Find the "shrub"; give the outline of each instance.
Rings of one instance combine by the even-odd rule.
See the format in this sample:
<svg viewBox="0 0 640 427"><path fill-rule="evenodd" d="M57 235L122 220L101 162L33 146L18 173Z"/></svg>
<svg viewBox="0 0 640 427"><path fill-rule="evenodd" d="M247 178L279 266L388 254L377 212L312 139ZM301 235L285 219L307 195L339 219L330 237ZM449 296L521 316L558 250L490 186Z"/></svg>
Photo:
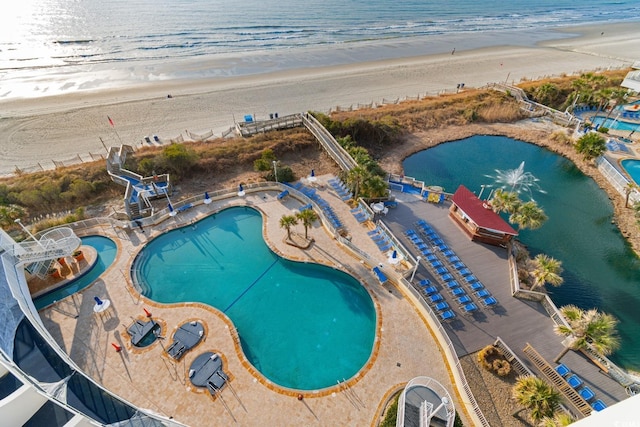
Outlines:
<svg viewBox="0 0 640 427"><path fill-rule="evenodd" d="M198 156L194 151L183 144L173 143L164 148L157 161L159 167L166 171L172 172L179 176L184 176L188 174L191 169L198 161Z"/></svg>
<svg viewBox="0 0 640 427"><path fill-rule="evenodd" d="M608 134L609 130L609 128L603 126L599 126L601 127L598 127L597 131L604 134Z"/></svg>
<svg viewBox="0 0 640 427"><path fill-rule="evenodd" d="M511 364L505 359L501 350L493 345L489 345L478 351L478 361L486 370L494 372L501 377L508 376L511 371Z"/></svg>
<svg viewBox="0 0 640 427"><path fill-rule="evenodd" d="M497 360L494 360L492 366L493 370L498 376L503 377L508 376L511 371L511 365L507 360L501 359L496 359Z"/></svg>
<svg viewBox="0 0 640 427"><path fill-rule="evenodd" d="M272 149L266 148L262 153L261 157L254 161L254 170L259 171L268 171L272 169L272 162L276 160L275 154Z"/></svg>
<svg viewBox="0 0 640 427"><path fill-rule="evenodd" d="M493 361L498 354L499 354L499 350L492 345L490 345L485 347L478 352L478 361L485 369L489 371L493 369Z"/></svg>
<svg viewBox="0 0 640 427"><path fill-rule="evenodd" d="M295 174L294 174L292 169L288 166L284 165L285 166L277 166L277 182L291 182L296 180ZM268 173L263 177L268 181L276 181L273 169L270 169Z"/></svg>

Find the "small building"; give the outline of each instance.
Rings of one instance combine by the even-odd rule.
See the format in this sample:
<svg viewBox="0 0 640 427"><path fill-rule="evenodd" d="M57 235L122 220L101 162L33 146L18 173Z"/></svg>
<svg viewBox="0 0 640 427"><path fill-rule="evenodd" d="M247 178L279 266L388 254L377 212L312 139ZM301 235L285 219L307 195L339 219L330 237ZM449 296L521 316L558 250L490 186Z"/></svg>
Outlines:
<svg viewBox="0 0 640 427"><path fill-rule="evenodd" d="M621 84L622 87L630 89L636 92L640 92L640 61L636 61L632 66L633 70L628 73Z"/></svg>
<svg viewBox="0 0 640 427"><path fill-rule="evenodd" d="M496 213L492 210L491 206L481 200L468 189L461 184L452 197L452 205L449 212L450 218L474 241L500 246L505 245L514 237L519 234L513 228Z"/></svg>

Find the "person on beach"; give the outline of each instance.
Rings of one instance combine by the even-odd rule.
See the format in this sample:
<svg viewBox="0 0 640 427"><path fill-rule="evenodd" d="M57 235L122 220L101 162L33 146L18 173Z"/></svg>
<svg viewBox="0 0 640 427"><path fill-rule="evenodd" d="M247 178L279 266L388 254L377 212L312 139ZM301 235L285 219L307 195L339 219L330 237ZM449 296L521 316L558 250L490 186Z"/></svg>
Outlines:
<svg viewBox="0 0 640 427"><path fill-rule="evenodd" d="M456 49L454 47L451 53L451 55L454 55Z"/></svg>

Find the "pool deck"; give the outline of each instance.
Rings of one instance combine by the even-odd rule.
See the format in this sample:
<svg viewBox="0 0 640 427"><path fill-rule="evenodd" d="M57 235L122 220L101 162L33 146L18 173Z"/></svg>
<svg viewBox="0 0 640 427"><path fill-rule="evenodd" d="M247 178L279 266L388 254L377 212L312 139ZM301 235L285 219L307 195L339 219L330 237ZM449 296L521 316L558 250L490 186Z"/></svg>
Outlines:
<svg viewBox="0 0 640 427"><path fill-rule="evenodd" d="M465 424L472 425L463 411L459 394L452 384L452 376L425 318L424 308L413 303L406 291L392 284L381 286L371 270L339 245L317 221L308 233L315 241L307 251L284 243L286 231L279 227L279 219L306 204L292 197L279 201L274 190L195 207L143 233L137 228L126 232L106 227L90 230L86 233L106 235L117 241L119 251L113 265L92 285L75 296L41 312L43 321L53 336L83 370L108 389L138 406L146 408L191 426L236 424L245 426L282 425L360 426L376 425L383 405L388 397L414 377L424 375L434 378L448 389ZM139 296L130 286L129 272L133 258L149 239L167 230L225 208L249 204L265 214L263 232L269 246L278 253L292 259L317 262L345 269L361 281L373 297L378 317L378 337L370 361L354 379L348 379L349 388L338 386L316 392L303 392L304 400L298 400L298 391L282 389L266 380L248 362L242 353L232 323L218 311L203 304L160 305ZM410 251L414 248L402 233L419 219L427 220L498 301L499 305L493 309L483 308L473 315L463 315L449 294L423 262L414 279L430 278L457 313L456 319L444 325L459 356L472 353L501 337L530 369L536 371L522 350L528 342L549 362L562 350L561 338L554 334L552 321L539 303L511 297L506 249L471 242L448 217L448 205L427 203L412 195L394 192L399 205L380 218ZM366 232L376 226L370 220L360 225L350 212L351 207L326 185L327 176L319 177L318 191L321 197L330 203L348 231L351 242L370 256L371 262L383 264L383 270L392 280L411 267L401 264L397 272ZM206 351L220 353L233 390L222 390L222 399L228 408L207 392L190 386L188 368L196 357ZM608 406L626 397L625 390L577 352L569 351L561 361L581 377ZM175 329L186 320L201 320L205 328L205 339L176 363L164 352ZM128 342L125 329L136 318L144 318L146 308L163 327L161 340L144 349L134 349ZM94 296L111 299L112 308L100 317L93 313ZM115 352L112 343L122 346L122 352ZM79 313L77 320L63 313ZM293 229L303 233L302 226Z"/></svg>
<svg viewBox="0 0 640 427"><path fill-rule="evenodd" d="M538 375L542 376L523 350L527 342L554 367L553 359L563 351L562 338L553 332L554 323L540 303L512 297L506 249L471 241L448 216L449 203L437 204L423 202L416 197L405 193L392 192L399 202L397 208L390 211L383 220L407 248L413 249L414 256L419 255L403 232L408 228L418 229L415 224L418 219L425 219L471 271L498 302L494 308L486 308L477 303L480 309L472 314L464 314L447 288L423 261L416 273L415 283L425 277L438 287L440 293L456 313L456 318L446 324L447 332L460 357L477 351L500 337L529 369ZM570 351L560 360L585 381L601 400L609 406L628 397L623 387L610 377L602 373L599 368L580 353ZM471 296L477 302L468 286L461 284ZM458 283L463 281L457 276Z"/></svg>
<svg viewBox="0 0 640 427"><path fill-rule="evenodd" d="M376 425L386 398L414 377L424 375L434 378L449 390L465 424L470 426L452 382L452 375L428 326L421 308L412 303L401 290L390 284L381 286L369 268L335 242L318 221L308 233L315 241L309 249L303 250L283 243L286 231L280 228L278 219L305 204L291 197L279 202L276 192L261 192L206 205L199 205L151 229L116 230L106 226L87 230L85 234L96 234L112 237L118 244L118 253L113 264L96 282L84 290L40 312L43 322L56 340L81 369L109 390L134 404L191 426L236 424L246 426L283 425L344 425L355 426ZM263 232L270 248L292 259L318 262L347 270L362 282L374 299L378 316L378 334L371 359L355 378L347 379L348 387L337 386L315 392L303 392L304 400L298 400L299 391L282 389L266 380L248 362L242 353L233 324L217 310L200 303L165 305L154 303L138 295L130 285L129 272L134 257L149 239L175 226L186 225L213 212L236 205L251 205L265 214ZM352 242L371 257L372 262L386 264L385 271L392 278L398 273L387 262L387 254L382 253L366 233L374 225L370 222L360 225L349 211L351 207L325 186L319 186L319 194L330 203L346 227ZM223 389L221 397L214 398L205 390L190 386L188 368L197 356L208 351L220 353L231 389ZM164 352L177 326L189 320L201 320L205 328L205 339L176 363ZM132 348L125 329L135 320L145 318L145 308L162 327L162 339L143 349ZM110 309L101 314L93 313L94 295L111 301ZM112 344L120 346L123 350L117 353Z"/></svg>

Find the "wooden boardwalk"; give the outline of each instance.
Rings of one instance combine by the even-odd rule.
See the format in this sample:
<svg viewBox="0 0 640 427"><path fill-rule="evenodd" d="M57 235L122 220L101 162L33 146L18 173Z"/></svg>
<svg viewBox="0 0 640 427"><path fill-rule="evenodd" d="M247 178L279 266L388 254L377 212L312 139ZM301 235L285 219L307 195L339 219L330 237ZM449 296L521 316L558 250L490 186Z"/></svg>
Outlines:
<svg viewBox="0 0 640 427"><path fill-rule="evenodd" d="M446 328L459 356L473 353L494 342L499 336L536 376L542 374L523 351L528 342L550 365L555 366L554 359L563 349L562 338L553 332L554 323L540 303L518 299L511 296L507 255L506 249L473 242L460 230L448 216L449 202L440 205L424 202L413 194L393 192L399 206L380 218L415 256L421 255L406 236L405 231L410 228L418 230L416 222L421 219L426 220L445 242L497 300L499 304L493 308L487 308L477 304L480 309L472 315L463 313L446 286L423 260L417 271L414 282L427 278L435 285L456 314L456 318L448 323ZM582 379L596 393L596 399L600 399L609 406L628 397L624 388L580 353L570 351L560 360ZM477 302L468 286L464 285L459 275L456 279L473 299Z"/></svg>

